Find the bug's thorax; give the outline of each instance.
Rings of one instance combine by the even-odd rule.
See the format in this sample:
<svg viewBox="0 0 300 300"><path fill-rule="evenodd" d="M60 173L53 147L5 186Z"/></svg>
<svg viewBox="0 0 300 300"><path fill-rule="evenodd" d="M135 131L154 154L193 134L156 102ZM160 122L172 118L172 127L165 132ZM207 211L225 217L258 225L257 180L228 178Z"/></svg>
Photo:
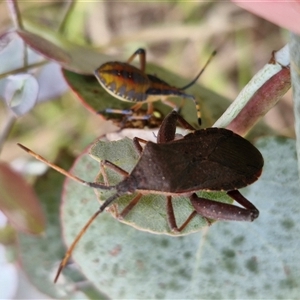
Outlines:
<svg viewBox="0 0 300 300"><path fill-rule="evenodd" d="M116 189L119 195L126 194L130 194L134 193L137 189L138 187L138 183L136 177L130 175L127 177L122 181L118 184L117 183Z"/></svg>

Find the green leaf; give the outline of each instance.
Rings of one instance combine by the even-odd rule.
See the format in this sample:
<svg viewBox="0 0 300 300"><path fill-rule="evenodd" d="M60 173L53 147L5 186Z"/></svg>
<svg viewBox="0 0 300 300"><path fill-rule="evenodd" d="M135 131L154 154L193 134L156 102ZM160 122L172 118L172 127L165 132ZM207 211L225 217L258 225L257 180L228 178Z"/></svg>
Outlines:
<svg viewBox="0 0 300 300"><path fill-rule="evenodd" d="M274 298L297 299L300 292L299 279L300 267L298 263L300 256L298 249L300 229L298 220L300 211L298 203L300 191L297 172L295 141L281 138L265 138L256 143L265 158L265 167L261 178L255 183L240 191L260 209L260 217L252 223L226 222L218 222L198 233L177 237L153 234L140 231L117 221L105 212L91 225L74 251L73 258L90 281L112 299L128 298L169 299L205 298L214 299L267 299ZM96 203L93 190L69 181L66 186L62 215L64 233L68 246L73 241L78 232L100 205ZM92 161L85 156L78 160L89 164L89 170L85 175L85 179L92 180ZM72 189L78 198L67 198ZM81 175L80 166L76 165L73 171ZM156 211L162 215L165 211ZM148 211L144 211L145 219Z"/></svg>
<svg viewBox="0 0 300 300"><path fill-rule="evenodd" d="M18 230L33 234L41 234L45 228L45 217L40 205L39 200L33 190L20 175L11 169L7 164L0 162L0 208L6 216L11 224Z"/></svg>
<svg viewBox="0 0 300 300"><path fill-rule="evenodd" d="M24 31L18 33L28 45L46 57L54 60L62 64L67 69L81 74L92 75L95 69L105 62L109 61L116 60L117 56L108 55L104 54L92 47L78 45L69 41L61 34L52 30L41 24L36 24L28 20L24 20L24 24L27 30L25 34Z"/></svg>
<svg viewBox="0 0 300 300"><path fill-rule="evenodd" d="M71 59L67 52L63 50L63 49L44 38L40 36L30 32L23 30L16 30L17 34L23 39L23 41L36 51L47 58L51 59L58 62L59 63L68 63L72 60Z"/></svg>

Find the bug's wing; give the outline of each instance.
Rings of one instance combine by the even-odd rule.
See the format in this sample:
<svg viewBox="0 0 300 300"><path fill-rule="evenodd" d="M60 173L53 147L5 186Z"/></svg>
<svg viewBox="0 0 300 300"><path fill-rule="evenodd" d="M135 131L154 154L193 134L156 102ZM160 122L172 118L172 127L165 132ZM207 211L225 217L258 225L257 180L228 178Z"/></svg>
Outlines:
<svg viewBox="0 0 300 300"><path fill-rule="evenodd" d="M177 183L173 188L178 192L189 190L195 190L199 189L208 190L227 190L238 189L252 183L257 180L261 173L263 165L263 157L257 148L253 146L250 142L229 130L216 128L207 128L209 129L199 131L187 137L186 142L189 141L186 145L185 149L190 149L188 155L186 153L181 163L177 162L176 166L174 166L174 172L180 175L173 181ZM199 143L190 144L192 139L197 140ZM199 145L202 139L203 143ZM195 139L198 134L199 136Z"/></svg>
<svg viewBox="0 0 300 300"><path fill-rule="evenodd" d="M158 144L148 142L138 163L130 175L138 181L137 189L174 193L181 193L202 190L229 190L238 189L254 182L260 175L263 164L263 159L259 151L248 141L228 130L215 128L210 128L206 130L200 130L188 135L183 139L166 143Z"/></svg>
<svg viewBox="0 0 300 300"><path fill-rule="evenodd" d="M259 171L256 176L251 175L251 181L249 181L249 177L244 173L237 171L236 169L221 165L219 163L206 160L199 160L201 161L196 161L191 164L185 164L181 167L179 164L174 170L174 171L177 176L174 176L174 180L172 184L172 190L177 193L181 193L189 191L206 190L216 191L223 190L227 191L229 190L238 189L247 185L251 183L259 177L260 173Z"/></svg>

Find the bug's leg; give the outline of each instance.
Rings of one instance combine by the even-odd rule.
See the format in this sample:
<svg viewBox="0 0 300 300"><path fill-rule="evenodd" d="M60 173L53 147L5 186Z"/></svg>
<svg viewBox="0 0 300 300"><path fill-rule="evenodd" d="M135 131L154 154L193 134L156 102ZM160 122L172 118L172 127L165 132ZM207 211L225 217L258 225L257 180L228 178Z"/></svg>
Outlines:
<svg viewBox="0 0 300 300"><path fill-rule="evenodd" d="M107 160L104 160L100 162L100 174L102 175L104 183L107 186L109 186L109 182L106 171L106 167L114 171L119 174L121 174L124 178L128 176L129 175L126 171ZM111 212L114 211L114 213L117 217L119 215L118 208L117 210L117 205L113 203L110 207L109 209Z"/></svg>
<svg viewBox="0 0 300 300"><path fill-rule="evenodd" d="M108 167L118 173L124 176L124 177L128 176L128 172L118 166L107 160L103 160L102 162L101 160L101 165L106 166L104 167Z"/></svg>
<svg viewBox="0 0 300 300"><path fill-rule="evenodd" d="M125 177L126 177L130 174L129 173L116 165L107 160L103 160L102 162L101 160L101 171L100 171L103 177L105 185L109 185L108 179L106 174L105 167L107 167L111 169ZM143 195L139 193L138 195L133 198L129 204L125 207L121 213L118 212L117 207L115 207L114 213L118 219L122 219L126 217L126 216L138 202L142 196ZM139 153L141 153L142 149L139 143L140 142L148 142L146 141L138 138L134 138L134 144L137 144L141 148L141 152L139 149L137 145L136 148L137 149Z"/></svg>
<svg viewBox="0 0 300 300"><path fill-rule="evenodd" d="M185 94L187 95L183 96L181 104L178 108L173 102L172 102L166 99L162 100L163 103L173 108L173 110L177 111L179 114L184 104L186 98L191 99L194 103L196 109L198 121L198 123L200 126L202 122L201 115L201 110L199 102L196 100L194 96ZM185 119L184 121L186 122Z"/></svg>
<svg viewBox="0 0 300 300"><path fill-rule="evenodd" d="M153 106L152 103L148 103L147 105L148 105L147 113L145 115L141 115L139 116L135 114L142 106L145 103L143 102L137 102L137 103L133 105L130 109L131 110L125 110L126 113L123 115L125 115L121 124L121 129L125 125L127 121L138 120L148 120L151 118L153 110ZM122 111L123 110L119 111L122 112ZM108 112L107 110L106 112Z"/></svg>
<svg viewBox="0 0 300 300"><path fill-rule="evenodd" d="M201 113L201 108L199 103L194 96L190 96L192 97L187 97L193 101L196 109L198 121L198 125L201 125L202 124Z"/></svg>
<svg viewBox="0 0 300 300"><path fill-rule="evenodd" d="M253 221L255 219L259 216L259 210L248 200L237 190L231 190L233 191L228 191L227 194L241 205L246 208L250 215Z"/></svg>
<svg viewBox="0 0 300 300"><path fill-rule="evenodd" d="M165 99L161 99L162 102L167 105L173 108L173 110L177 111L179 114L185 102L185 98L189 98L190 99L194 102L197 114L198 122L198 123L200 126L202 122L201 117L201 110L200 105L196 99L192 96L188 95L185 97L183 97L181 103L179 107L174 103L166 98Z"/></svg>
<svg viewBox="0 0 300 300"><path fill-rule="evenodd" d="M121 114L125 116L123 123L124 123L128 120L135 119L138 117L133 116L133 113L141 108L141 106L145 103L143 102L137 102L137 103L133 105L130 109L117 109L107 108L104 110L96 112L99 114L105 113L110 114Z"/></svg>
<svg viewBox="0 0 300 300"><path fill-rule="evenodd" d="M166 105L170 107L177 112L180 113L182 107L184 106L185 98L181 98L181 104L178 106L173 102L169 100L167 96L163 96L165 97L161 97L161 101Z"/></svg>
<svg viewBox="0 0 300 300"><path fill-rule="evenodd" d="M151 116L152 115L154 110L153 103L152 102L148 102L147 113L147 115Z"/></svg>
<svg viewBox="0 0 300 300"><path fill-rule="evenodd" d="M107 178L107 177L104 166L109 168L115 171L125 177L129 175L126 171L114 164L109 161L105 160L101 162L101 166L103 166L103 168L101 168L101 173L104 179L105 184L109 185ZM141 192L137 194L123 210L120 214L116 208L115 212L116 216L118 219L122 219L126 217L126 216L133 208L138 202L142 196ZM141 154L143 149L140 143L147 143L147 141L140 138L135 137L133 140L134 145L138 153Z"/></svg>
<svg viewBox="0 0 300 300"><path fill-rule="evenodd" d="M179 232L181 232L191 221L197 214L198 216L198 213L194 210L187 219L178 229ZM210 227L211 223L208 219L204 217L206 220L207 221L207 225L209 225Z"/></svg>
<svg viewBox="0 0 300 300"><path fill-rule="evenodd" d="M132 110L130 111L136 111L140 109L142 107L143 103L144 102L137 102L137 103L133 105L130 109Z"/></svg>
<svg viewBox="0 0 300 300"><path fill-rule="evenodd" d="M198 214L207 218L218 220L246 221L252 221L258 217L259 213L255 206L251 203L245 198L237 191L231 191L226 193L235 200L245 208L240 207L230 204L218 202L211 200L199 197L194 193L190 197L191 202Z"/></svg>
<svg viewBox="0 0 300 300"><path fill-rule="evenodd" d="M140 143L142 143L146 144L148 141L145 140L137 137L136 137L134 138L133 139L133 143L135 148L140 155L142 154L143 149Z"/></svg>
<svg viewBox="0 0 300 300"><path fill-rule="evenodd" d="M132 55L131 55L127 61L128 64L131 63L136 56L139 55L140 65L140 70L143 72L145 72L146 58L146 51L142 48L137 49Z"/></svg>
<svg viewBox="0 0 300 300"><path fill-rule="evenodd" d="M157 135L157 143L163 143L168 142L174 140L176 131L176 125L178 117L178 113L176 111L172 111L169 115L167 115L165 119L163 121Z"/></svg>
<svg viewBox="0 0 300 300"><path fill-rule="evenodd" d="M161 100L163 103L170 107L174 110L178 112L179 112L180 108L173 102L167 99L169 98L165 97L162 97Z"/></svg>
<svg viewBox="0 0 300 300"><path fill-rule="evenodd" d="M192 86L198 79L204 71L207 66L211 60L216 54L218 52L214 51L213 51L209 58L204 66L194 79L188 84L183 87L177 89L180 90L184 90ZM198 102L195 98L195 97L191 95L185 94L185 97L191 99L194 103L196 108L198 120L198 124L201 125L201 111L200 106Z"/></svg>
<svg viewBox="0 0 300 300"><path fill-rule="evenodd" d="M102 160L100 164L101 168L100 171L106 185L109 185L106 172L105 169L107 167L119 174L123 176L124 178L128 176L129 174L128 172L111 162L107 160ZM147 142L147 141L137 137L133 138L133 143L135 148L139 154L141 154L143 150L143 149L140 143L142 143L146 144Z"/></svg>
<svg viewBox="0 0 300 300"><path fill-rule="evenodd" d="M174 232L178 232L178 229L175 216L173 207L172 202L172 196L167 196L166 199L167 200L166 204L167 218L170 229Z"/></svg>
<svg viewBox="0 0 300 300"><path fill-rule="evenodd" d="M195 209L182 225L178 228L176 220L172 203L172 197L170 196L165 197L167 198L166 206L168 223L170 228L173 232L180 232L186 228L186 227L197 214L198 216L198 214ZM209 220L207 220L209 226L211 224Z"/></svg>
<svg viewBox="0 0 300 300"><path fill-rule="evenodd" d="M109 161L105 160L104 160L100 162L101 169L100 167L100 172L103 177L103 178L105 185L109 186L109 181L108 183L107 175L105 169L105 167L107 167L113 170L117 173L121 174L123 177L127 177L129 174L128 172L121 168Z"/></svg>
<svg viewBox="0 0 300 300"><path fill-rule="evenodd" d="M118 109L106 108L106 109L101 111L97 111L97 114L101 114L105 113L110 114L121 114L127 116L133 115L131 114L133 113L131 109L127 109L121 110L123 109Z"/></svg>
<svg viewBox="0 0 300 300"><path fill-rule="evenodd" d="M191 125L182 117L175 111L174 110L168 115L167 115L165 119L164 119L158 132L157 139L157 143L163 143L168 142L174 140L176 131L176 125L178 121L185 129L188 129L193 131L196 129Z"/></svg>
<svg viewBox="0 0 300 300"><path fill-rule="evenodd" d="M137 194L123 210L120 214L117 215L117 218L120 219L124 219L127 215L139 201L142 196L142 194L140 193L138 194Z"/></svg>
<svg viewBox="0 0 300 300"><path fill-rule="evenodd" d="M135 104L131 107L131 111L133 112L131 116L125 116L126 120L130 121L131 120L147 120L151 117L151 113L149 114L147 109L147 113L144 115L140 116L134 115L134 112L138 111L142 106L145 103L143 102L139 102ZM149 109L149 105L148 103L148 107Z"/></svg>
<svg viewBox="0 0 300 300"><path fill-rule="evenodd" d="M151 118L153 111L153 104L150 102L147 103L147 107L148 106L146 114L141 116L137 116L133 114L133 113L137 111L141 108L144 103L145 102L139 102L135 104L131 107L132 114L127 116L126 115L124 119L125 121L138 120L148 120Z"/></svg>

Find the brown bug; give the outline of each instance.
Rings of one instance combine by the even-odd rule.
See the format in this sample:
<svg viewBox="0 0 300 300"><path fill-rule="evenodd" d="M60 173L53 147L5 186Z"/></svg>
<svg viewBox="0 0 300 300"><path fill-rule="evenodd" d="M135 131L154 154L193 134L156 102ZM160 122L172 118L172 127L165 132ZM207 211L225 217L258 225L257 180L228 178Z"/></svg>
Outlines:
<svg viewBox="0 0 300 300"><path fill-rule="evenodd" d="M177 109L176 105L166 99L170 96L178 96L184 98L188 98L194 101L197 110L198 122L201 125L201 114L199 105L193 95L188 94L184 91L195 83L203 72L212 58L216 53L216 51L213 52L203 68L193 80L188 84L181 88L178 88L170 85L164 81L153 75L145 73L146 59L146 51L139 47L127 61L126 63L120 62L107 62L100 66L94 73L99 82L104 89L113 96L123 101L132 102L137 103L131 107L131 110L118 110L107 108L104 113L121 113L125 115L131 115L133 111L138 110L146 102L148 106L147 113L142 119L146 119L150 117L153 111L153 102L160 100L174 109ZM139 55L140 63L140 69L130 64L137 55Z"/></svg>
<svg viewBox="0 0 300 300"><path fill-rule="evenodd" d="M127 172L110 161L101 161L102 170L107 167L121 174L125 179L113 186L104 185L97 182L87 182L50 163L40 156L22 145L17 144L23 149L36 158L44 162L59 172L84 185L102 190L117 190L114 194L105 201L89 220L79 233L67 252L58 270L55 281L66 264L79 240L96 217L122 195L138 193L118 216L123 219L133 208L144 194L161 194L166 196L166 207L169 226L175 232L183 230L195 215L199 214L206 218L221 220L252 221L258 217L259 212L254 205L241 195L238 189L246 186L256 181L262 172L263 158L258 149L245 139L229 130L222 128L211 128L196 130L174 110L164 119L157 136L157 144L134 137L133 142L141 157L131 172ZM189 198L195 210L179 228L177 225L172 204L172 196L184 195ZM201 190L212 191L226 191L229 196L239 203L242 207L207 199L197 196L196 192ZM181 139L174 140L177 120L185 128L193 131ZM143 149L141 142L146 144Z"/></svg>

